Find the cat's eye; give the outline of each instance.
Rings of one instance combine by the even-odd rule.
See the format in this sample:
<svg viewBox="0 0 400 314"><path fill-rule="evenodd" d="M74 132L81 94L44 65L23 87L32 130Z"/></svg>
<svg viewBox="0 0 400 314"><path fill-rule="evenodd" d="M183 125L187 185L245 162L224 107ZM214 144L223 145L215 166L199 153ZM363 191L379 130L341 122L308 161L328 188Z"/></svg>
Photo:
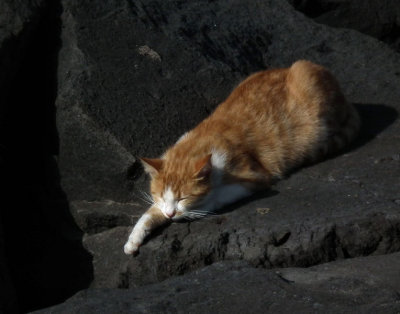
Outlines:
<svg viewBox="0 0 400 314"><path fill-rule="evenodd" d="M182 211L185 210L185 205L184 201L188 198L184 197L180 197L182 198L177 199L177 206L176 204L178 211Z"/></svg>

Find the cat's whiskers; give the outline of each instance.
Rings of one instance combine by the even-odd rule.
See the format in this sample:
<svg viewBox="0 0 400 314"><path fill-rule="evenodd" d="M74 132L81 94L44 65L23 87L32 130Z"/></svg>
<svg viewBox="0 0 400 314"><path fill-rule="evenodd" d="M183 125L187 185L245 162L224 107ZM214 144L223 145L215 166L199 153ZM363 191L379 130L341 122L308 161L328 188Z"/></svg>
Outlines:
<svg viewBox="0 0 400 314"><path fill-rule="evenodd" d="M213 215L217 215L215 212L203 210L192 210L190 211L184 215L184 218L187 218L193 220L203 218L207 218L207 216Z"/></svg>
<svg viewBox="0 0 400 314"><path fill-rule="evenodd" d="M142 192L144 196L150 203L154 203L153 197L148 193L144 191L142 191Z"/></svg>
<svg viewBox="0 0 400 314"><path fill-rule="evenodd" d="M138 195L135 196L137 197L142 201L150 205L153 205L154 203L154 201L150 195L143 191L141 191L139 192L143 195L142 196Z"/></svg>
<svg viewBox="0 0 400 314"><path fill-rule="evenodd" d="M182 218L186 220L193 221L199 218L195 217L194 217L187 215L183 216Z"/></svg>
<svg viewBox="0 0 400 314"><path fill-rule="evenodd" d="M195 210L191 210L191 212L207 215L218 215L215 211L211 210L194 209Z"/></svg>
<svg viewBox="0 0 400 314"><path fill-rule="evenodd" d="M189 215L190 216L185 216L184 218L191 221L197 220L203 218L203 216Z"/></svg>

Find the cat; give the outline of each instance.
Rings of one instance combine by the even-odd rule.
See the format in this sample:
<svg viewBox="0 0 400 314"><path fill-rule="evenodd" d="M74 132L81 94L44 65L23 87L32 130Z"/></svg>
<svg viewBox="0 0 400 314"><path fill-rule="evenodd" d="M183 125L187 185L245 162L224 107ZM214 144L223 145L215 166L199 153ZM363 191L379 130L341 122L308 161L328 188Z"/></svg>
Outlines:
<svg viewBox="0 0 400 314"><path fill-rule="evenodd" d="M140 158L145 170L151 177L152 206L137 222L124 247L125 254L131 254L137 252L145 237L155 228L169 222L184 218L189 219L199 218L215 211L219 208L250 195L256 191L268 188L273 180L279 179L289 170L306 162L315 162L324 156L338 151L355 138L360 126L360 120L357 112L351 104L347 102L334 76L325 67L303 60L295 62L290 68L275 69L258 72L245 79L213 113L189 132L184 135L158 159Z"/></svg>

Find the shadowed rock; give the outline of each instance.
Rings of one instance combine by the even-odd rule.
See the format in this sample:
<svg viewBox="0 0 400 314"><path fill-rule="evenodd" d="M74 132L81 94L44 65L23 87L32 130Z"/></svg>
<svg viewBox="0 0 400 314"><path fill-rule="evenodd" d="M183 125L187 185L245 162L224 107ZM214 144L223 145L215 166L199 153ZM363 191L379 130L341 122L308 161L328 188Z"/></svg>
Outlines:
<svg viewBox="0 0 400 314"><path fill-rule="evenodd" d="M0 213L0 313L17 313L18 309L21 309L17 302L14 279L10 271L10 261L12 263L7 255L7 251L12 241L6 241L7 235L7 231L5 227L10 224L7 218L7 213L16 209L14 204L15 200L10 198L10 185L12 185L8 177L8 173L10 166L10 160L13 153L9 151L15 143L9 145L12 141L10 131L7 126L10 115L10 105L7 98L10 92L11 82L16 78L16 73L21 67L21 63L24 57L24 51L31 41L32 34L36 29L45 7L44 1L31 1L17 2L10 0L2 0L0 3L0 174L0 181L2 188L2 203Z"/></svg>
<svg viewBox="0 0 400 314"><path fill-rule="evenodd" d="M316 22L335 27L354 29L361 32L377 38L383 41L399 53L400 51L400 6L398 0L384 0L380 1L368 0L302 0L298 1L294 0L288 0L294 7L308 16L313 18Z"/></svg>
<svg viewBox="0 0 400 314"><path fill-rule="evenodd" d="M87 287L92 275L91 257L81 245L82 233L76 226L69 211L68 199L60 187L60 180L56 162L58 151L58 139L55 120L56 113L54 104L57 93L57 80L58 52L60 47L61 19L61 7L58 1L26 1L0 0L0 178L1 182L0 231L0 313L26 312L61 302L79 290Z"/></svg>

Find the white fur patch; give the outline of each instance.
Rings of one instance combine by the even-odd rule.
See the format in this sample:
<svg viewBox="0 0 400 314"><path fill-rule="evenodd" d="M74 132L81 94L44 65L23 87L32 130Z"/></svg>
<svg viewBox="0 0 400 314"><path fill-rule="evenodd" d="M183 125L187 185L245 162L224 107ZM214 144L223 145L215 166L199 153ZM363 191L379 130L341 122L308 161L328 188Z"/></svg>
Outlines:
<svg viewBox="0 0 400 314"><path fill-rule="evenodd" d="M164 192L163 195L164 200L167 201L173 201L174 199L174 195L172 191L171 187L167 186L167 187Z"/></svg>
<svg viewBox="0 0 400 314"><path fill-rule="evenodd" d="M165 190L162 197L163 201L162 207L161 209L164 215L169 218L170 217L174 214L175 210L176 200L175 202L175 197L171 188L168 186Z"/></svg>
<svg viewBox="0 0 400 314"><path fill-rule="evenodd" d="M185 207L182 203L182 201L177 203L177 207L178 211L184 211L185 209Z"/></svg>
<svg viewBox="0 0 400 314"><path fill-rule="evenodd" d="M144 231L146 230L146 226L147 222L151 219L151 217L150 215L145 213L141 217L137 222L134 228L135 229L138 231Z"/></svg>
<svg viewBox="0 0 400 314"><path fill-rule="evenodd" d="M227 160L227 154L224 152L218 151L214 149L212 149L211 153L212 155L211 159L211 163L214 168L219 169L221 170L225 168Z"/></svg>
<svg viewBox="0 0 400 314"><path fill-rule="evenodd" d="M128 240L124 246L124 250L125 254L131 254L135 252L139 249L139 247L143 242L144 238L147 236L150 231L149 226L146 226L150 219L151 221L151 217L150 215L145 213L137 222L132 231L128 239Z"/></svg>

